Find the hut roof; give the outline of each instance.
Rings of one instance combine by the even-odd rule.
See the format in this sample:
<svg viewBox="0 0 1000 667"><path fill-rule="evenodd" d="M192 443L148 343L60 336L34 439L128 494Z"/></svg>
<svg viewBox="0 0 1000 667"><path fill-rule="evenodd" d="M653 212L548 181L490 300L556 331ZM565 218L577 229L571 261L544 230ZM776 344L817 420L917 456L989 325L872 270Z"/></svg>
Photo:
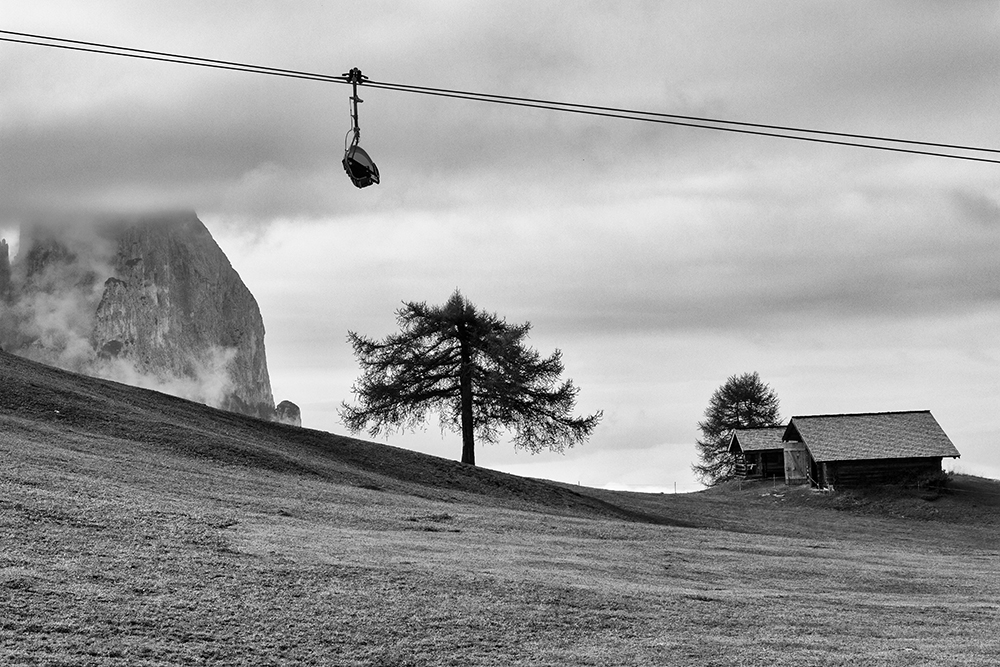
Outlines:
<svg viewBox="0 0 1000 667"><path fill-rule="evenodd" d="M782 437L786 430L786 426L763 427L740 429L734 429L730 440L729 451L735 453L740 451L744 452L770 450L781 450L784 446Z"/></svg>
<svg viewBox="0 0 1000 667"><path fill-rule="evenodd" d="M815 461L833 461L923 457L960 457L958 451L930 412L920 411L797 416L791 419L783 436L784 441L803 441Z"/></svg>

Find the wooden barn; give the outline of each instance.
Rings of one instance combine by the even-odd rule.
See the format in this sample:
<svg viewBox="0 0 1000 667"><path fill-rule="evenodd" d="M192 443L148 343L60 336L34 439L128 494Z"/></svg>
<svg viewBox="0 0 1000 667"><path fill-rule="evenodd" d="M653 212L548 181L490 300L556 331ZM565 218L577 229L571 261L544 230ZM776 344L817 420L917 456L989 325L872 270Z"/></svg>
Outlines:
<svg viewBox="0 0 1000 667"><path fill-rule="evenodd" d="M786 430L786 426L775 426L741 429L735 429L730 437L729 452L734 456L737 475L746 478L763 478L784 477L784 448L783 436Z"/></svg>
<svg viewBox="0 0 1000 667"><path fill-rule="evenodd" d="M895 482L941 471L943 457L958 458L960 454L931 413L921 411L796 416L791 419L782 436L786 452L799 450L805 454L802 465L812 484L822 487L844 487ZM790 483L796 480L785 478Z"/></svg>

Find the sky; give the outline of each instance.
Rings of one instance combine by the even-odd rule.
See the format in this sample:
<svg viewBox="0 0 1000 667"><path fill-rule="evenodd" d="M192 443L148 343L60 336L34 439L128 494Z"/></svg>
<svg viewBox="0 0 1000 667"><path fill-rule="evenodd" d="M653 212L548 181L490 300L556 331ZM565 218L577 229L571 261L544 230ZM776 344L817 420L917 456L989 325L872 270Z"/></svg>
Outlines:
<svg viewBox="0 0 1000 667"><path fill-rule="evenodd" d="M756 370L780 397L781 416L930 409L963 456L946 468L1000 479L1000 165L742 135L361 88L361 143L381 169L381 184L358 191L347 178L340 163L349 126L349 86L0 43L0 231L16 252L17 225L26 220L99 211L195 209L261 305L274 398L299 404L304 426L346 434L336 411L360 372L346 339L349 330L380 338L396 330L395 311L406 301L444 302L456 288L480 308L532 326L530 343L544 355L561 349L567 377L579 387L578 413L605 412L589 442L562 453L520 453L505 442L477 447L477 464L517 474L611 488L669 492L702 489L691 471L698 425L713 391L733 375ZM336 75L358 66L371 80L1000 149L1000 3L993 1L887 0L880 2L455 2L99 1L0 1L0 29ZM431 420L427 431L392 435L380 441L457 460L462 439Z"/></svg>

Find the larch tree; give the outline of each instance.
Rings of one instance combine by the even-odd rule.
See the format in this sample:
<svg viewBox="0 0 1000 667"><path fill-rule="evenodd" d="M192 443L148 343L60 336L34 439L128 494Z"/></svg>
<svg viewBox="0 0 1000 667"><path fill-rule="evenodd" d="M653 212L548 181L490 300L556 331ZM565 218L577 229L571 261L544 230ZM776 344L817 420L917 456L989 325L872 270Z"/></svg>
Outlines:
<svg viewBox="0 0 1000 667"><path fill-rule="evenodd" d="M731 432L735 429L780 425L778 397L768 384L764 383L756 372L730 376L726 382L713 393L703 421L697 423L702 436L696 442L700 462L691 466L704 484L711 486L733 478L735 474L735 460L728 450Z"/></svg>
<svg viewBox="0 0 1000 667"><path fill-rule="evenodd" d="M496 315L480 311L457 290L443 306L429 306L425 303L407 303L396 313L400 331L380 340L370 339L352 331L347 334L363 372L352 388L358 405L341 404L340 416L352 433L366 430L372 437L388 431L413 429L424 424L429 413L438 413L441 426L462 433L462 462L475 466L475 439L496 444L504 431L512 430L514 446L536 453L545 449L560 451L586 440L602 418L602 411L585 417L572 416L578 390L570 380L560 381L563 370L560 350L545 358L525 343L531 324L510 324Z"/></svg>

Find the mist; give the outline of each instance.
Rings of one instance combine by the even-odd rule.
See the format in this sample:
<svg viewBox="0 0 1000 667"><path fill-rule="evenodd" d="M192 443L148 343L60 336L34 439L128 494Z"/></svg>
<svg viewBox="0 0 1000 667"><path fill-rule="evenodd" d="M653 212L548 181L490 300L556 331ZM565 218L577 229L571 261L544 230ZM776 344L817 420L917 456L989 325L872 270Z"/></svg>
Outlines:
<svg viewBox="0 0 1000 667"><path fill-rule="evenodd" d="M119 277L115 268L118 246L109 231L113 226L109 218L74 217L25 224L18 230L16 252L9 260L9 285L0 285L0 348L7 352L66 370L161 392L221 408L233 386L230 370L237 349L213 345L203 354L190 354L183 364L187 371L184 375L142 369L134 359L114 356L95 348L96 317L109 280Z"/></svg>

